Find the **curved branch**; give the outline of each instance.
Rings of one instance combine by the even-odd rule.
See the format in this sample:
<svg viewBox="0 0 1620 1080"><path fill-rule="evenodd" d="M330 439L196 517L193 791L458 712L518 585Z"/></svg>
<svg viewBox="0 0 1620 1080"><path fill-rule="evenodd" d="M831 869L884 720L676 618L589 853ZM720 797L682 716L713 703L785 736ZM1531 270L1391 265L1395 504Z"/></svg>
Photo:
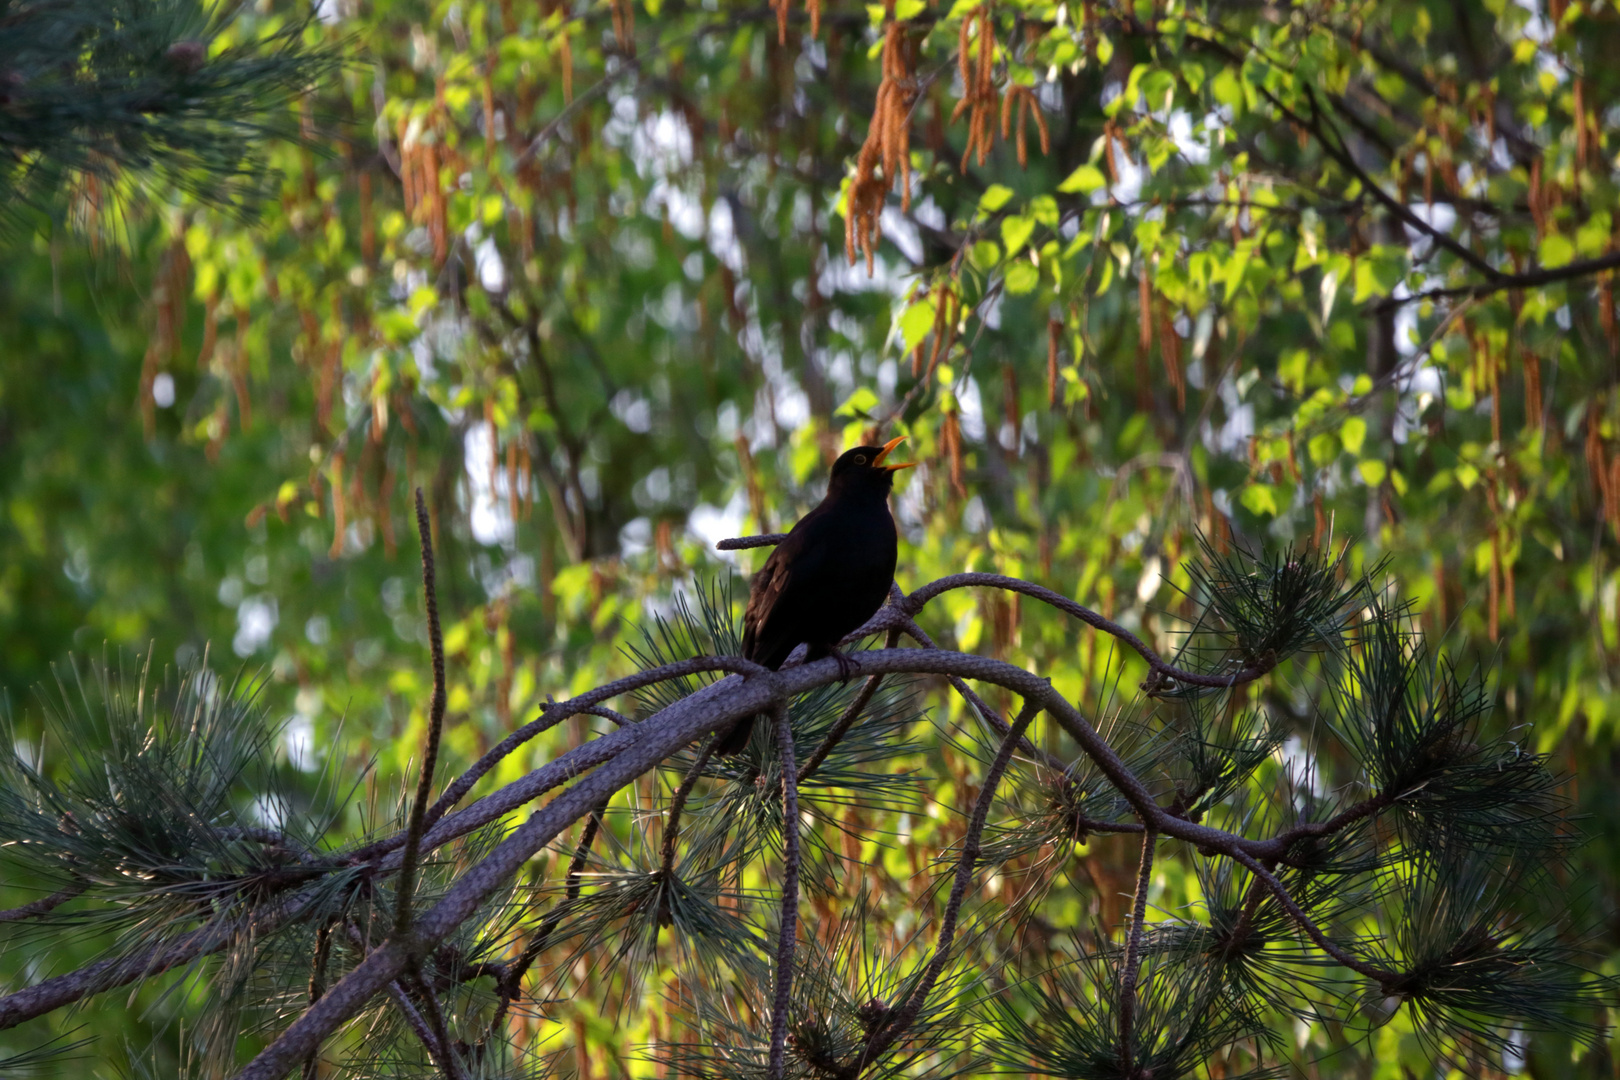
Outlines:
<svg viewBox="0 0 1620 1080"><path fill-rule="evenodd" d="M492 820L564 780L579 779L507 836L485 858L462 874L434 907L421 915L407 939L391 940L373 952L297 1020L239 1074L242 1080L278 1080L342 1023L351 1018L404 969L413 953L436 946L488 901L533 854L603 799L685 746L741 716L769 710L787 697L842 678L836 659L830 658L773 673L738 660L708 658L690 663L711 669L747 670L751 677L717 682L674 703L644 721L597 738L436 826L459 835L466 820ZM1050 713L1081 745L1142 820L1163 835L1193 843L1206 853L1226 854L1252 866L1268 844L1174 817L1158 806L1147 789L1082 715L1043 678L999 660L939 650L887 649L864 653L860 663L869 674L909 673L959 676L1002 686ZM1371 969L1335 946L1329 955L1363 973ZM579 774L589 766L598 766L588 777ZM671 666L659 670L671 678Z"/></svg>
<svg viewBox="0 0 1620 1080"><path fill-rule="evenodd" d="M420 842L425 826L424 820L434 779L447 698L444 650L436 598L434 561L430 524L422 489L416 488L415 508L421 547L422 571L433 675L433 688L421 770L403 842L403 853L395 901L394 932L398 936L408 932L412 918L412 899ZM444 1067L449 1074L453 1063L446 1059Z"/></svg>
<svg viewBox="0 0 1620 1080"><path fill-rule="evenodd" d="M797 912L799 893L800 852L798 790L791 725L785 698L780 698L774 708L782 773L784 856L784 874L775 989L773 1000L771 1037L767 1071L768 1080L782 1080L785 1074L785 1057L797 932Z"/></svg>
<svg viewBox="0 0 1620 1080"><path fill-rule="evenodd" d="M891 626L901 617L915 618L928 602L947 591L968 587L993 587L1037 599L1123 642L1148 662L1151 674L1142 687L1149 693L1157 693L1168 680L1210 688L1227 689L1258 679L1275 668L1279 658L1249 663L1228 675L1214 676L1188 671L1166 661L1154 650L1128 629L1050 589L1019 579L996 574L969 572L941 578L919 588L899 602L886 607L845 639L857 638ZM772 545L782 541L786 534L764 534L757 536L722 540L716 546L723 550Z"/></svg>
<svg viewBox="0 0 1620 1080"><path fill-rule="evenodd" d="M84 893L90 887L84 881L75 883L45 897L11 909L0 910L0 924L21 921L43 915Z"/></svg>
<svg viewBox="0 0 1620 1080"><path fill-rule="evenodd" d="M927 998L948 960L960 910L981 850L980 840L997 787L1024 732L1042 707L1035 699L1026 698L1024 706L1010 728L987 773L972 813L944 914L933 958L912 995L887 1024L878 1027L865 1046L853 1072L857 1078L867 1065L895 1043L919 1016Z"/></svg>
<svg viewBox="0 0 1620 1080"><path fill-rule="evenodd" d="M803 766L797 772L796 782L801 785L811 776L857 721L875 693L884 676L878 675L868 676L861 689L840 718ZM889 630L885 647L892 648L897 644L900 632L898 628Z"/></svg>
<svg viewBox="0 0 1620 1080"><path fill-rule="evenodd" d="M1389 297L1374 305L1374 310L1380 312L1393 310L1408 304L1442 299L1465 298L1479 298L1505 290L1534 288L1590 276L1620 268L1620 251L1614 251L1598 257L1571 262L1559 267L1539 269L1516 274L1505 274L1487 281L1463 286L1437 288L1414 293L1404 297Z"/></svg>
<svg viewBox="0 0 1620 1080"><path fill-rule="evenodd" d="M1140 861L1120 991L1119 1025L1121 1070L1125 1075L1134 1075L1134 1026L1148 890L1150 885L1157 832L1150 827L1143 833Z"/></svg>
<svg viewBox="0 0 1620 1080"><path fill-rule="evenodd" d="M1386 985L1398 978L1397 974L1359 960L1329 939L1301 908L1278 879L1254 858L1239 849L1228 854L1247 869L1272 892L1280 905L1318 946L1342 966Z"/></svg>
<svg viewBox="0 0 1620 1080"><path fill-rule="evenodd" d="M681 818L686 801L694 788L713 752L717 739L711 737L673 795L669 804L663 829L660 871L666 882L672 874L680 828Z"/></svg>
<svg viewBox="0 0 1620 1080"><path fill-rule="evenodd" d="M1250 682L1270 672L1276 665L1277 659L1256 663L1250 663L1228 675L1214 676L1188 671L1166 661L1153 649L1126 628L1052 590L1019 579L996 574L970 572L947 576L919 588L907 597L904 608L913 618L931 600L950 590L968 587L991 587L1024 595L1040 601L1120 640L1148 662L1151 673L1142 688L1150 693L1157 692L1167 680L1203 687L1225 689Z"/></svg>

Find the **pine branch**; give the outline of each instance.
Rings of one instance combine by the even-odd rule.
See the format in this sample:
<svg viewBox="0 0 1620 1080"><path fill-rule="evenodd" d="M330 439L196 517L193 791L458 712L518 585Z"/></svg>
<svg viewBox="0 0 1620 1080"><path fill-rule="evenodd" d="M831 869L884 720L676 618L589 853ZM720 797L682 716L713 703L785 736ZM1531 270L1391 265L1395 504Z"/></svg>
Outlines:
<svg viewBox="0 0 1620 1080"><path fill-rule="evenodd" d="M446 1080L467 1080L465 1072L457 1058L442 1008L431 988L423 977L418 959L412 958L407 966L407 979L404 984L414 988L425 1012L426 1028L432 1039L425 1044L438 1062ZM403 985L397 981L392 986L399 990Z"/></svg>
<svg viewBox="0 0 1620 1080"><path fill-rule="evenodd" d="M45 897L11 909L0 910L0 924L21 921L46 915L56 908L81 895L90 887L87 882L79 881Z"/></svg>
<svg viewBox="0 0 1620 1080"><path fill-rule="evenodd" d="M1125 1076L1135 1076L1135 1013L1146 916L1147 894L1150 886L1157 833L1150 827L1143 832L1140 860L1120 987L1119 1022L1119 1052Z"/></svg>
<svg viewBox="0 0 1620 1080"><path fill-rule="evenodd" d="M949 957L960 911L980 853L980 841L997 788L1016 747L1041 707L1037 699L1027 698L991 764L972 812L944 913L934 955L912 995L888 1022L875 1030L854 1069L856 1077L900 1038L920 1014Z"/></svg>
<svg viewBox="0 0 1620 1080"><path fill-rule="evenodd" d="M799 769L796 782L801 785L810 777L838 744L860 717L862 712L871 700L882 680L881 674L868 677L854 700L850 703L841 717L803 766ZM888 632L885 648L893 648L897 643L900 631L896 628Z"/></svg>
<svg viewBox="0 0 1620 1080"><path fill-rule="evenodd" d="M799 898L800 849L800 830L797 773L794 758L793 736L786 700L778 698L774 709L782 774L784 861L779 940L776 961L776 981L772 1012L772 1027L767 1072L768 1080L783 1080L785 1073L785 1056L797 934L797 910Z"/></svg>
<svg viewBox="0 0 1620 1080"><path fill-rule="evenodd" d="M421 770L405 836L394 913L394 934L402 938L409 934L412 920L411 900L415 882L416 864L436 767L447 698L444 650L436 600L435 571L430 523L422 490L418 487L415 494L415 506L421 549L423 584L433 671L433 688Z"/></svg>
<svg viewBox="0 0 1620 1080"><path fill-rule="evenodd" d="M717 738L711 738L705 745L696 761L688 771L670 800L663 829L660 873L666 880L672 875L680 829L682 811L691 792L695 786L712 754Z"/></svg>

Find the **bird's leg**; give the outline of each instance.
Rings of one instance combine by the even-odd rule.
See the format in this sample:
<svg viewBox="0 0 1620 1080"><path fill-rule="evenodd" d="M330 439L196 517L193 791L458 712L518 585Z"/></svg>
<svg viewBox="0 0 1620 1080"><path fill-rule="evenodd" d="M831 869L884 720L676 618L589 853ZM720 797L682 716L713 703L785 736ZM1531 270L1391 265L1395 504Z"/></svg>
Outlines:
<svg viewBox="0 0 1620 1080"><path fill-rule="evenodd" d="M858 661L835 646L828 646L828 653L838 664L840 670L842 683L847 684L860 667Z"/></svg>

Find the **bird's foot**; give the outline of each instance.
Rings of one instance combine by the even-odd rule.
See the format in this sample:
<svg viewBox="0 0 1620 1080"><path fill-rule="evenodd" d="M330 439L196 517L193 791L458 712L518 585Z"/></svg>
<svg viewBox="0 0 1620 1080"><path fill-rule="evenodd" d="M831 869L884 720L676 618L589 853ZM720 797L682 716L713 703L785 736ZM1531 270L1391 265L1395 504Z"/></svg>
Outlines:
<svg viewBox="0 0 1620 1080"><path fill-rule="evenodd" d="M830 654L837 662L841 675L841 682L847 684L859 669L859 662L836 647L831 647Z"/></svg>

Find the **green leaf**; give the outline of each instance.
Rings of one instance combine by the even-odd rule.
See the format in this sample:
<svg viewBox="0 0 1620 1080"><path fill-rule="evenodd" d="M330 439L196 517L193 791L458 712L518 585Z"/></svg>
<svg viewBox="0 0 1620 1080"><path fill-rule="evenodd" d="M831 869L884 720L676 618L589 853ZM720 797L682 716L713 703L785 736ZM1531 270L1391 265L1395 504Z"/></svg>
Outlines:
<svg viewBox="0 0 1620 1080"><path fill-rule="evenodd" d="M1364 444L1367 432L1367 423L1361 416L1350 416L1340 426L1339 436L1345 450L1352 455L1359 455Z"/></svg>
<svg viewBox="0 0 1620 1080"><path fill-rule="evenodd" d="M1542 240L1538 249L1538 260L1544 268L1557 268L1572 262L1575 251L1573 243L1566 237L1558 233L1548 233Z"/></svg>
<svg viewBox="0 0 1620 1080"><path fill-rule="evenodd" d="M1242 85L1236 73L1229 67L1223 67L1212 82L1211 91L1217 102L1232 109L1235 114L1241 112L1245 101Z"/></svg>
<svg viewBox="0 0 1620 1080"><path fill-rule="evenodd" d="M1000 262L1001 254L999 246L994 241L982 240L975 243L971 249L969 255L970 262L976 269L987 272L991 270Z"/></svg>
<svg viewBox="0 0 1620 1080"><path fill-rule="evenodd" d="M1334 435L1327 433L1320 433L1309 439L1308 449L1309 456L1312 463L1320 467L1330 464L1337 458L1340 451L1339 441Z"/></svg>
<svg viewBox="0 0 1620 1080"><path fill-rule="evenodd" d="M935 306L931 298L914 304L907 308L900 318L900 328L905 350L909 351L925 338L932 328L936 314Z"/></svg>
<svg viewBox="0 0 1620 1080"><path fill-rule="evenodd" d="M1383 461L1372 459L1358 461L1357 470L1364 483L1370 487L1377 487L1383 482L1387 474L1387 466Z"/></svg>
<svg viewBox="0 0 1620 1080"><path fill-rule="evenodd" d="M1040 275L1038 269L1025 260L1018 260L1008 265L1005 278L1007 291L1013 295L1023 295L1033 291L1039 283Z"/></svg>
<svg viewBox="0 0 1620 1080"><path fill-rule="evenodd" d="M848 415L858 417L865 417L880 404L880 399L870 388L863 386L857 388L836 411L836 415Z"/></svg>
<svg viewBox="0 0 1620 1080"><path fill-rule="evenodd" d="M1087 163L1079 166L1058 186L1058 191L1064 193L1079 193L1088 194L1106 185L1106 179L1103 173L1094 165Z"/></svg>
<svg viewBox="0 0 1620 1080"><path fill-rule="evenodd" d="M1251 484L1244 488L1240 497L1241 504L1252 513L1256 515L1276 516L1278 512L1276 489L1272 484Z"/></svg>
<svg viewBox="0 0 1620 1080"><path fill-rule="evenodd" d="M1012 199L1014 192L1010 188L998 183L993 183L985 190L979 201L978 208L980 215L986 215L994 213L1003 207Z"/></svg>
<svg viewBox="0 0 1620 1080"><path fill-rule="evenodd" d="M1012 257L1021 249L1032 233L1036 223L1032 217L1021 215L1004 218L1001 224L1001 233L1007 256Z"/></svg>

